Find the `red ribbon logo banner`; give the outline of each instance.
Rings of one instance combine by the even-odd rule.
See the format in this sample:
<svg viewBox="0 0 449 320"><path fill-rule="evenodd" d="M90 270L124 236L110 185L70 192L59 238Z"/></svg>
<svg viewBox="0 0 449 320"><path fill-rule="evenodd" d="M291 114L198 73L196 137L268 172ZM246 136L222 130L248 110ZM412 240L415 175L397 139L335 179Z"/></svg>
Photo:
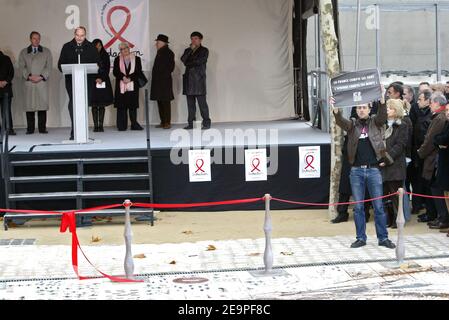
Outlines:
<svg viewBox="0 0 449 320"><path fill-rule="evenodd" d="M203 169L205 163L203 159L198 159L196 162L197 171L196 169L195 174L198 174L199 172L204 173L206 173Z"/></svg>
<svg viewBox="0 0 449 320"><path fill-rule="evenodd" d="M312 165L315 160L315 157L312 155L308 155L305 160L306 160L306 165L305 170L308 170L306 169L311 168L312 170L316 170L315 169Z"/></svg>
<svg viewBox="0 0 449 320"><path fill-rule="evenodd" d="M123 6L115 6L110 9L107 15L107 23L109 28L113 35L113 38L104 46L106 50L107 49L113 45L113 44L119 40L122 42L126 42L129 44L130 48L134 48L136 46L135 45L131 43L122 37L122 36L126 30L129 26L131 21L131 13L129 9L127 7ZM126 19L125 23L119 31L117 32L112 23L112 14L116 11L123 11L126 15Z"/></svg>
<svg viewBox="0 0 449 320"><path fill-rule="evenodd" d="M255 158L252 160L252 164L253 170L252 168L251 173L254 173L256 171L260 173L262 171L259 168L259 167L261 163L260 159L259 158ZM257 161L257 165L256 163Z"/></svg>

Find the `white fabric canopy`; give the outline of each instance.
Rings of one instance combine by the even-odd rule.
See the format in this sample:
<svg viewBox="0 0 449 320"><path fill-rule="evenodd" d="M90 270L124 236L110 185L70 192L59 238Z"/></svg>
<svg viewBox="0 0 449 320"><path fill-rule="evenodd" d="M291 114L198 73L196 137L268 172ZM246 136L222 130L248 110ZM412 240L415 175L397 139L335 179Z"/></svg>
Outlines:
<svg viewBox="0 0 449 320"><path fill-rule="evenodd" d="M176 56L176 68L173 75L176 100L172 104L173 123L185 123L187 118L187 107L186 100L182 93L182 75L185 70L179 58L190 43L189 35L193 31L201 31L205 37L203 43L210 51L208 66L208 99L212 122L229 122L271 120L286 118L294 115L294 90L292 48L292 0L150 0L150 34L153 39L160 33L170 36L171 47ZM68 126L70 122L67 107L67 99L61 74L56 70L56 65L62 45L73 37L73 31L65 28L67 16L66 9L74 1L35 0L23 1L0 0L0 50L11 56L17 67L17 58L20 50L29 45L28 36L30 31L35 30L42 32L42 45L48 47L52 51L55 64L51 79L50 107L48 125L53 127ZM16 95L13 104L15 127L25 126L25 116L21 94L22 86L18 75L14 81L14 91ZM87 0L77 2L80 9L81 24L87 25L88 17ZM116 116L114 108L107 108L106 124L114 125ZM156 124L159 120L156 104L151 102L152 122ZM142 98L140 113L140 120L144 119ZM151 65L155 55L155 48L151 50Z"/></svg>

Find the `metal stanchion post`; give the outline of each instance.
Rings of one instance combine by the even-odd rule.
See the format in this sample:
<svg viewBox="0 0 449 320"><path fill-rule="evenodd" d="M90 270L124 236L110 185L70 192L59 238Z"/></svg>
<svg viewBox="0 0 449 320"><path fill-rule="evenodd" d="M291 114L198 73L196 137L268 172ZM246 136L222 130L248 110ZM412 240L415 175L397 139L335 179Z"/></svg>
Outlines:
<svg viewBox="0 0 449 320"><path fill-rule="evenodd" d="M265 270L261 271L255 271L250 273L255 277L278 276L283 276L288 274L283 270L273 270L273 261L274 261L271 241L272 237L272 221L270 211L271 195L266 193L265 198L265 221L264 225L265 239L265 245L264 260Z"/></svg>
<svg viewBox="0 0 449 320"><path fill-rule="evenodd" d="M134 265L131 247L132 245L132 234L130 214L130 209L132 205L131 201L127 199L124 203L125 211L125 230L124 234L126 247L126 252L124 264L125 273L127 278L129 279L133 279L134 277Z"/></svg>
<svg viewBox="0 0 449 320"><path fill-rule="evenodd" d="M396 221L397 227L397 231L398 235L396 247L396 256L398 265L402 265L404 263L405 253L404 232L405 220L403 206L404 193L404 189L400 188L398 193L399 201L397 217Z"/></svg>

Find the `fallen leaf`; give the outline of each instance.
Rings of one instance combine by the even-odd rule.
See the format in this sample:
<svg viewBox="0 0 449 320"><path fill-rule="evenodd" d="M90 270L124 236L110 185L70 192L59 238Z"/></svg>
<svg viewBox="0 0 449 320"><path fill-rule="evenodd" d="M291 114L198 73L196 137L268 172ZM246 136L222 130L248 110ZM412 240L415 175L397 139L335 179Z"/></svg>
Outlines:
<svg viewBox="0 0 449 320"><path fill-rule="evenodd" d="M135 254L133 258L138 259L145 259L146 258L145 254L137 254L136 256Z"/></svg>
<svg viewBox="0 0 449 320"><path fill-rule="evenodd" d="M102 239L101 238L97 236L97 237L92 236L92 241L90 242L95 243L100 242Z"/></svg>
<svg viewBox="0 0 449 320"><path fill-rule="evenodd" d="M281 252L281 254L287 256L291 256L295 254L292 252Z"/></svg>
<svg viewBox="0 0 449 320"><path fill-rule="evenodd" d="M192 235L193 233L193 232L189 230L190 231L183 231L182 233L186 235Z"/></svg>
<svg viewBox="0 0 449 320"><path fill-rule="evenodd" d="M207 249L207 251L213 251L217 250L215 246L213 245L209 245Z"/></svg>
<svg viewBox="0 0 449 320"><path fill-rule="evenodd" d="M248 256L259 256L262 254L260 253L252 253L248 254Z"/></svg>
<svg viewBox="0 0 449 320"><path fill-rule="evenodd" d="M171 261L170 263L171 265L175 265L176 263L176 261Z"/></svg>

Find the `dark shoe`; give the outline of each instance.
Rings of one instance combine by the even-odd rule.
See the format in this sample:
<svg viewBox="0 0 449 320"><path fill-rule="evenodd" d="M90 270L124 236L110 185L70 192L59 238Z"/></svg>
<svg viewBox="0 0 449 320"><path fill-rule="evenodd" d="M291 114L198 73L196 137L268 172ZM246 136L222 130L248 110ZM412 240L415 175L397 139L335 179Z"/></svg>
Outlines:
<svg viewBox="0 0 449 320"><path fill-rule="evenodd" d="M209 126L202 126L202 130L208 130L212 127Z"/></svg>
<svg viewBox="0 0 449 320"><path fill-rule="evenodd" d="M347 213L339 213L335 219L331 220L331 223L335 224L343 222L347 222L348 220L349 214Z"/></svg>
<svg viewBox="0 0 449 320"><path fill-rule="evenodd" d="M427 223L427 224L430 228L430 226L435 226L439 224L441 222L437 219L433 220Z"/></svg>
<svg viewBox="0 0 449 320"><path fill-rule="evenodd" d="M141 124L135 123L137 124L132 125L131 128L132 131L142 131L145 129L139 125Z"/></svg>
<svg viewBox="0 0 449 320"><path fill-rule="evenodd" d="M16 135L16 132L12 129L10 129L8 133L9 135L14 136Z"/></svg>
<svg viewBox="0 0 449 320"><path fill-rule="evenodd" d="M449 228L449 223L440 223L442 222L438 223L437 225L432 225L428 227L431 229L442 229Z"/></svg>
<svg viewBox="0 0 449 320"><path fill-rule="evenodd" d="M193 130L193 125L189 125L186 127L183 128L186 130Z"/></svg>
<svg viewBox="0 0 449 320"><path fill-rule="evenodd" d="M393 229L397 229L397 224L395 220L391 225L390 227Z"/></svg>
<svg viewBox="0 0 449 320"><path fill-rule="evenodd" d="M365 242L361 240L357 240L353 243L352 243L350 247L353 248L357 248L362 247L366 245L366 242Z"/></svg>
<svg viewBox="0 0 449 320"><path fill-rule="evenodd" d="M72 134L69 139L69 140L73 141L74 140L74 136Z"/></svg>
<svg viewBox="0 0 449 320"><path fill-rule="evenodd" d="M41 134L46 134L50 133L46 130L43 130L38 132Z"/></svg>
<svg viewBox="0 0 449 320"><path fill-rule="evenodd" d="M421 214L423 215L418 216L418 222L420 222L425 223L430 222L434 220L435 219L431 217L426 214Z"/></svg>
<svg viewBox="0 0 449 320"><path fill-rule="evenodd" d="M387 248L392 249L396 248L395 244L388 239L387 239L383 241L378 243L379 246L382 246Z"/></svg>
<svg viewBox="0 0 449 320"><path fill-rule="evenodd" d="M26 133L26 135L30 135L34 134L34 131L31 131L27 130Z"/></svg>

